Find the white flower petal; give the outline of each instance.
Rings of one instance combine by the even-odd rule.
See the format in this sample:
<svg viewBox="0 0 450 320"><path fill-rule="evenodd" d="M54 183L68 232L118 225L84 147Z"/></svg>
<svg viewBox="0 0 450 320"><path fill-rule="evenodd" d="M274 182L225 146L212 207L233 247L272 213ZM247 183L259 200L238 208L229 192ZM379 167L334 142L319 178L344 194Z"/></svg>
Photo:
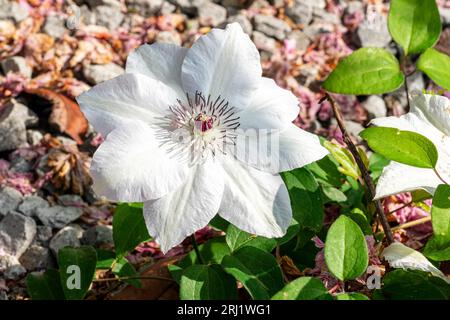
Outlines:
<svg viewBox="0 0 450 320"><path fill-rule="evenodd" d="M219 213L222 217L246 232L267 237L280 237L284 235L292 219L292 213L288 191L281 177L277 174L275 175L257 170L246 166L234 160L225 160L222 164L224 169L225 185L222 202Z"/></svg>
<svg viewBox="0 0 450 320"><path fill-rule="evenodd" d="M206 226L209 222L218 212L223 193L224 183L220 168L215 163L207 162L191 168L185 183L173 192L159 199L153 200L144 203L144 216L149 233L161 245L161 249L164 253L176 245L180 243L189 235Z"/></svg>
<svg viewBox="0 0 450 320"><path fill-rule="evenodd" d="M395 162L392 162L384 168L382 174L379 179L376 188L376 192L375 199L380 199L391 195L421 189L423 189L433 195L437 187L441 182L434 173L432 169L419 168Z"/></svg>
<svg viewBox="0 0 450 320"><path fill-rule="evenodd" d="M150 45L146 44L142 45L136 49L128 56L126 64L126 72L143 74L149 77L162 82L177 91L181 98L185 96L181 83L181 66L188 49L173 44L161 43L155 43Z"/></svg>
<svg viewBox="0 0 450 320"><path fill-rule="evenodd" d="M449 279L424 256L421 253L398 242L394 242L388 247L383 251L382 255L389 263L391 267L397 268L401 268L405 270L418 270L422 271L429 272L435 276L440 277L448 283L450 283L450 279Z"/></svg>
<svg viewBox="0 0 450 320"><path fill-rule="evenodd" d="M240 128L282 129L291 124L297 117L299 113L299 102L296 96L291 92L278 86L273 79L266 78L262 78L260 85L250 102L250 105L239 114L240 118Z"/></svg>
<svg viewBox="0 0 450 320"><path fill-rule="evenodd" d="M147 123L153 123L156 117L167 114L169 105L176 102L177 95L175 91L161 82L140 74L128 74L122 75L99 84L80 95L76 99L80 106L83 113L96 130L105 136L119 125L128 123L131 121L140 120Z"/></svg>
<svg viewBox="0 0 450 320"><path fill-rule="evenodd" d="M93 188L96 193L111 200L119 201L140 202L161 197L167 194L182 184L187 177L187 168L168 155L155 137L156 132L147 125L137 120L133 124L116 128L108 135L106 139L95 152L91 166L91 173L94 181Z"/></svg>
<svg viewBox="0 0 450 320"><path fill-rule="evenodd" d="M424 119L439 130L448 136L450 136L450 100L444 96L432 95L420 95L411 100L411 112L417 114L420 118Z"/></svg>
<svg viewBox="0 0 450 320"><path fill-rule="evenodd" d="M328 154L328 150L321 145L318 136L301 129L291 123L283 130L279 130L249 129L244 131L238 130L238 133L235 145L230 146L233 155L240 161L248 165L263 171L271 173L275 173L292 170L306 165L319 160Z"/></svg>
<svg viewBox="0 0 450 320"><path fill-rule="evenodd" d="M227 100L231 106L239 109L243 109L248 106L254 92L259 86L262 72L260 61L259 53L255 46L248 36L243 31L238 23L228 24L225 30L213 29L207 34L199 38L188 51L182 65L182 83L185 91L193 94L198 90L207 96L211 93L211 98L216 99L219 95Z"/></svg>

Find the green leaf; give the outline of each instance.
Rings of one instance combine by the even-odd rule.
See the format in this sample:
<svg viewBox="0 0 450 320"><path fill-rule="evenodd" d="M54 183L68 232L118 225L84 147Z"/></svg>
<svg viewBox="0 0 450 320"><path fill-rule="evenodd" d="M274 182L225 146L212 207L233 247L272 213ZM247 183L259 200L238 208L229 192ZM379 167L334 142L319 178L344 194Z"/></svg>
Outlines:
<svg viewBox="0 0 450 320"><path fill-rule="evenodd" d="M399 269L387 273L383 280L382 294L385 298L393 300L448 300L450 297L450 285L448 284L442 279L432 276L425 272L415 270L413 271L407 271Z"/></svg>
<svg viewBox="0 0 450 320"><path fill-rule="evenodd" d="M115 253L111 251L107 250L100 249L96 249L97 254L97 258L96 269L107 269L111 268L111 267L114 262L116 258Z"/></svg>
<svg viewBox="0 0 450 320"><path fill-rule="evenodd" d="M323 300L331 297L321 281L317 278L309 277L301 277L293 281L288 284L282 289L272 297L272 300Z"/></svg>
<svg viewBox="0 0 450 320"><path fill-rule="evenodd" d="M230 250L225 240L225 237L218 237L214 238L199 246L199 251L203 259L205 264L220 264L224 256L230 254ZM196 253L192 249L177 265L183 269L195 264L199 264Z"/></svg>
<svg viewBox="0 0 450 320"><path fill-rule="evenodd" d="M232 252L242 247L247 246L251 246L256 247L262 250L269 252L273 250L277 244L277 240L253 235L241 230L234 225L230 224L226 231L226 241L229 247Z"/></svg>
<svg viewBox="0 0 450 320"><path fill-rule="evenodd" d="M209 223L209 225L215 229L225 232L227 228L230 224L229 222L218 215L216 215Z"/></svg>
<svg viewBox="0 0 450 320"><path fill-rule="evenodd" d="M331 92L343 94L368 95L375 94L379 94L393 91L399 88L404 82L404 76L400 69L398 61L392 54L385 50L380 48L361 48L339 62L339 63L323 84L323 88Z"/></svg>
<svg viewBox="0 0 450 320"><path fill-rule="evenodd" d="M436 190L433 199L432 209L431 211L432 223L434 234L425 247L423 253L430 258L437 261L441 261L450 260L450 186L441 184Z"/></svg>
<svg viewBox="0 0 450 320"><path fill-rule="evenodd" d="M323 158L306 166L309 171L313 173L319 183L322 185L333 187L340 187L342 184L342 180L344 180L344 176L338 169L339 163L330 155L328 155Z"/></svg>
<svg viewBox="0 0 450 320"><path fill-rule="evenodd" d="M126 203L121 203L116 209L113 220L113 236L115 247L117 257L123 257L141 243L150 239L144 219L142 206L138 204Z"/></svg>
<svg viewBox="0 0 450 320"><path fill-rule="evenodd" d="M361 209L357 208L353 208L348 214L349 217L355 222L356 222L361 229L365 235L371 235L373 234L371 226L368 220L367 216Z"/></svg>
<svg viewBox="0 0 450 320"><path fill-rule="evenodd" d="M418 190L411 191L412 201L413 202L415 203L422 202L425 200L430 199L433 197L431 194L424 190L420 190L422 189Z"/></svg>
<svg viewBox="0 0 450 320"><path fill-rule="evenodd" d="M306 168L299 168L282 174L283 179L289 192L293 214L293 218L299 223L301 229L306 228L318 232L322 227L324 216L322 195L318 184L313 175Z"/></svg>
<svg viewBox="0 0 450 320"><path fill-rule="evenodd" d="M328 142L328 141L323 143L324 146L331 154L337 161L341 165L337 168L340 172L348 176L352 177L356 179L360 176L360 172L355 160L350 152L344 147L336 143Z"/></svg>
<svg viewBox="0 0 450 320"><path fill-rule="evenodd" d="M184 269L176 265L168 265L167 267L172 277L177 283L178 284L180 284L182 274L183 274Z"/></svg>
<svg viewBox="0 0 450 320"><path fill-rule="evenodd" d="M381 155L377 153L373 153L371 157L370 158L369 165L369 169L371 173L372 180L376 180L380 177L383 170L390 162L390 160Z"/></svg>
<svg viewBox="0 0 450 320"><path fill-rule="evenodd" d="M332 187L323 187L322 190L324 194L325 198L325 203L335 202L337 203L341 203L347 201L347 197L343 192L336 188Z"/></svg>
<svg viewBox="0 0 450 320"><path fill-rule="evenodd" d="M60 270L60 279L64 294L67 300L78 300L83 299L92 282L96 268L97 258L96 252L94 248L90 246L82 246L77 248L66 247L58 251L58 259Z"/></svg>
<svg viewBox="0 0 450 320"><path fill-rule="evenodd" d="M446 90L450 90L450 76L449 78L450 70L450 58L449 56L434 49L430 48L425 51L420 57L417 64L417 68L425 73L437 84Z"/></svg>
<svg viewBox="0 0 450 320"><path fill-rule="evenodd" d="M351 219L342 214L332 225L328 232L325 245L325 260L328 268L335 277L343 281L354 279L363 274L368 265L368 248L363 233L357 224Z"/></svg>
<svg viewBox="0 0 450 320"><path fill-rule="evenodd" d="M392 37L404 50L406 55L423 52L424 50L433 46L439 38L441 29L440 15L435 0L391 0L388 21L389 30Z"/></svg>
<svg viewBox="0 0 450 320"><path fill-rule="evenodd" d="M342 293L335 296L336 300L371 300L365 295L360 293L356 293Z"/></svg>
<svg viewBox="0 0 450 320"><path fill-rule="evenodd" d="M28 293L33 300L65 300L64 292L61 286L60 276L58 271L53 269L47 269L44 274L31 273L27 275L26 281L27 289Z"/></svg>
<svg viewBox="0 0 450 320"><path fill-rule="evenodd" d="M183 272L180 283L180 299L185 300L222 300L237 299L237 284L233 277L223 271L222 266L214 264L209 266L203 265L192 265Z"/></svg>
<svg viewBox="0 0 450 320"><path fill-rule="evenodd" d="M403 131L395 128L381 127L370 127L361 132L360 136L367 141L369 146L376 152L391 160L416 167L425 168L434 168L438 158L438 153L436 148L430 140L423 136L417 133L409 131Z"/></svg>
<svg viewBox="0 0 450 320"><path fill-rule="evenodd" d="M134 267L126 258L122 257L117 259L112 270L115 275L121 278L122 277L139 277L139 274ZM127 279L123 281L137 288L141 288L142 284L140 279Z"/></svg>
<svg viewBox="0 0 450 320"><path fill-rule="evenodd" d="M254 299L269 299L284 286L281 270L275 258L270 254L260 249L250 246L246 246L223 258L222 265L227 273L231 274L239 281L240 281Z"/></svg>

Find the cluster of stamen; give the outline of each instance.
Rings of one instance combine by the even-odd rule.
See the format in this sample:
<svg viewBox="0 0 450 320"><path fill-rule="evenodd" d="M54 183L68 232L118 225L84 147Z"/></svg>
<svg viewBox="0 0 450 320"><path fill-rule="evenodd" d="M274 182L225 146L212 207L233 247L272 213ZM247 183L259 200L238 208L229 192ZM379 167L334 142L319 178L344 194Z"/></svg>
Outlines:
<svg viewBox="0 0 450 320"><path fill-rule="evenodd" d="M227 151L227 146L235 144L236 136L235 131L239 126L239 116L237 116L235 110L226 99L222 98L220 95L214 99L209 94L207 98L200 92L196 90L195 97L186 94L186 100L184 103L181 99L177 99L177 104L169 106L171 113L164 117L160 126L166 130L159 135L163 142L170 144L169 153L191 160L189 161L196 163L207 158L210 153L214 157L218 151L225 155Z"/></svg>

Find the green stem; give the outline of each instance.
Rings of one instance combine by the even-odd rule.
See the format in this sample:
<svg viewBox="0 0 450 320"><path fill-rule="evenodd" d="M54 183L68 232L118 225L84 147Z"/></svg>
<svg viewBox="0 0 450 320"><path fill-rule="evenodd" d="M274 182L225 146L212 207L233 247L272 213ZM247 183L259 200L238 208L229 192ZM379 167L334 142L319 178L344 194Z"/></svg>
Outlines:
<svg viewBox="0 0 450 320"><path fill-rule="evenodd" d="M203 259L201 255L196 241L195 236L193 233L191 236L191 241L193 245L197 258L200 263L201 264L205 264Z"/></svg>
<svg viewBox="0 0 450 320"><path fill-rule="evenodd" d="M435 167L433 170L438 178L440 179L438 180L441 180L444 184L449 185L450 185L449 183L445 181L439 173Z"/></svg>

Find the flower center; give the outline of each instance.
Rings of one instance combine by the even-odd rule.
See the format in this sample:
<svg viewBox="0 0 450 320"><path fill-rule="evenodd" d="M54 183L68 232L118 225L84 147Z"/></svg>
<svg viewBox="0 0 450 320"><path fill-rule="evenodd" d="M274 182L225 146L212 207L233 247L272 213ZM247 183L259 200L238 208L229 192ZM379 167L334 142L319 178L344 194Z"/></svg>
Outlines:
<svg viewBox="0 0 450 320"><path fill-rule="evenodd" d="M166 131L161 135L163 142L170 145L171 154L188 159L193 164L203 161L210 156L214 157L219 152L226 155L227 145L234 145L236 138L235 130L240 126L238 115L237 117L235 107L230 106L229 102L224 99L220 95L214 99L209 95L206 98L201 92L197 91L193 97L186 93L186 103L177 98L177 104L169 106L170 114L164 117L160 126Z"/></svg>

